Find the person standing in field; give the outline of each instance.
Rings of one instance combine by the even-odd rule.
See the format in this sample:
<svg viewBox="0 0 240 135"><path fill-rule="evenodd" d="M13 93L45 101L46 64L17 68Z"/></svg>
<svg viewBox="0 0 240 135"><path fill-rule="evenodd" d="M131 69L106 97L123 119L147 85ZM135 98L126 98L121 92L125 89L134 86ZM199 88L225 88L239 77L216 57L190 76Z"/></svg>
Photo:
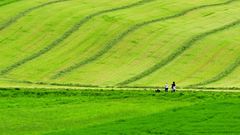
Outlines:
<svg viewBox="0 0 240 135"><path fill-rule="evenodd" d="M176 90L176 85L174 81L172 84L172 92L175 92Z"/></svg>
<svg viewBox="0 0 240 135"><path fill-rule="evenodd" d="M168 92L168 84L166 82L165 87L165 92Z"/></svg>

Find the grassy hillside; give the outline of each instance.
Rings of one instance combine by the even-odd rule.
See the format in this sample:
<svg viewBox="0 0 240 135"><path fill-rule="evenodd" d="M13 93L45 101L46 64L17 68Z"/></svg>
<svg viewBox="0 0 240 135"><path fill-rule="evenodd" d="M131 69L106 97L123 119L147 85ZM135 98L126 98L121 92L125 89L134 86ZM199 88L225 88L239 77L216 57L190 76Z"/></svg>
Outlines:
<svg viewBox="0 0 240 135"><path fill-rule="evenodd" d="M177 81L178 86L183 87L236 88L240 88L239 76L240 72L240 49L239 45L240 37L240 0L196 0L192 1L186 0L120 0L116 1L108 0L19 0L1 0L0 5L0 57L1 61L0 66L0 86L4 87L11 86L25 86L37 84L50 85L48 84L75 86L87 85L133 87L161 86L167 82Z"/></svg>

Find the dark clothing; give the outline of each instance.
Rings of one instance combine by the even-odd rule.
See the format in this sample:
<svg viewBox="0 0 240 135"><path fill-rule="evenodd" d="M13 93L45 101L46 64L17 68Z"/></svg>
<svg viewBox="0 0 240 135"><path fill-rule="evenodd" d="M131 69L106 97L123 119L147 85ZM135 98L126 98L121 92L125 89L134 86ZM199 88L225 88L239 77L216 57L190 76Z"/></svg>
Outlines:
<svg viewBox="0 0 240 135"><path fill-rule="evenodd" d="M176 90L176 86L175 82L173 82L172 87L172 92L175 92Z"/></svg>
<svg viewBox="0 0 240 135"><path fill-rule="evenodd" d="M156 93L159 93L160 91L160 89L155 90Z"/></svg>
<svg viewBox="0 0 240 135"><path fill-rule="evenodd" d="M165 88L165 92L168 92L168 88Z"/></svg>

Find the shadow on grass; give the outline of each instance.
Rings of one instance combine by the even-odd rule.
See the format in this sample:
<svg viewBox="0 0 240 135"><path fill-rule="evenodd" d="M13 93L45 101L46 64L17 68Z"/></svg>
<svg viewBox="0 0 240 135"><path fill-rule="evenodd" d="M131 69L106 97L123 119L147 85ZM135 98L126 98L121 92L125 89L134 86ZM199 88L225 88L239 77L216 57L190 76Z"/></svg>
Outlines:
<svg viewBox="0 0 240 135"><path fill-rule="evenodd" d="M50 133L47 135L53 135L55 134L62 135L89 134L87 135L96 134L100 135L103 134L122 134L126 135L137 134L182 134L190 134L188 135L197 134L229 134L234 135L240 134L240 127L237 125L240 125L240 109L238 103L228 100L223 102L220 101L202 104L197 104L187 107L175 108L167 111L141 117L134 118L128 119L123 119L108 123L102 124L80 129L68 130L60 132ZM237 102L240 102L239 98Z"/></svg>

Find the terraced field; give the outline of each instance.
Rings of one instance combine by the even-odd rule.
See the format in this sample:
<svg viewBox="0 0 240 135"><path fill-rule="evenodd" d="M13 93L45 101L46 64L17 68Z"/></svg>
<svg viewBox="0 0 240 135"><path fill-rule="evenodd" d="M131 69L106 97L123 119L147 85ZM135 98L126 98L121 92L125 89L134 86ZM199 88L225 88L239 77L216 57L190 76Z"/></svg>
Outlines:
<svg viewBox="0 0 240 135"><path fill-rule="evenodd" d="M178 86L184 88L209 88L240 89L240 0L196 0L192 1L186 0L120 0L116 1L108 0L18 0L0 0L0 87L25 86L37 86L41 85L50 86L98 86L103 87L107 86L118 87L140 87L161 86L168 82L176 81Z"/></svg>

